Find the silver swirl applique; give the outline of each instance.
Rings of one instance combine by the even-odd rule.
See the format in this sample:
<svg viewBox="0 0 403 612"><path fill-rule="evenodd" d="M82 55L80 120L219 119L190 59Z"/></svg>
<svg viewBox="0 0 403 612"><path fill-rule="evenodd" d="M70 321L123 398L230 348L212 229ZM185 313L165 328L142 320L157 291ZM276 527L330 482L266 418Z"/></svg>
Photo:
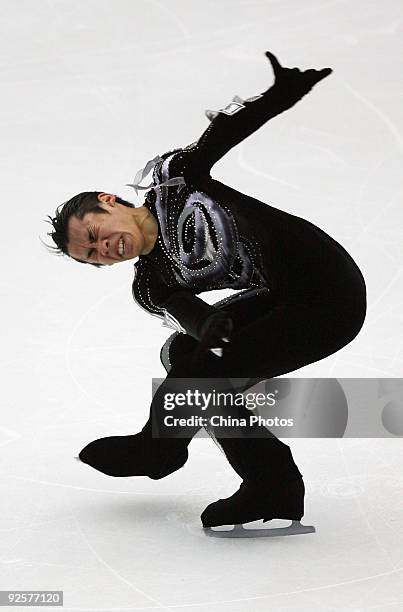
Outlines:
<svg viewBox="0 0 403 612"><path fill-rule="evenodd" d="M159 188L157 184L154 189L156 193L156 209L160 222L162 241L168 256L181 273L174 272L179 284L195 288L205 288L209 286L236 288L246 288L253 274L253 264L245 246L239 238L234 218L229 213L207 194L200 190L194 191L188 195L176 223L173 218L174 201L178 196L172 198L172 188ZM171 158L167 158L156 170L160 169L163 181L169 178L169 163ZM186 232L190 233L191 228L192 237L186 241ZM237 272L231 271L237 259Z"/></svg>

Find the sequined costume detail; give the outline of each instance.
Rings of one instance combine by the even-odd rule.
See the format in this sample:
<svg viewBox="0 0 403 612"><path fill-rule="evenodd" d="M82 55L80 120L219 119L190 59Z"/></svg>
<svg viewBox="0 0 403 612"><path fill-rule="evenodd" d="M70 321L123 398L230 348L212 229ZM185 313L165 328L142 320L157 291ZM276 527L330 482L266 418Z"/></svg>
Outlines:
<svg viewBox="0 0 403 612"><path fill-rule="evenodd" d="M261 289L266 292L285 284L300 264L299 260L286 262L288 231L284 224L287 214L278 215L278 211L266 204L243 194L213 179L210 174L211 168L225 153L259 128L267 121L296 103L308 90L285 89L275 84L266 91L245 100L237 96L219 111L205 111L210 123L198 140L183 148L179 148L153 158L137 173L132 185L135 190L146 188L139 185L152 169L152 181L144 204L158 221L158 239L150 253L139 257L135 265L135 278L133 284L133 296L140 306L163 320L165 325L198 338L197 328L202 320L216 309L196 296L205 291L227 288L246 291ZM275 242L280 246L279 256L272 246ZM276 268L271 264L276 259Z"/></svg>

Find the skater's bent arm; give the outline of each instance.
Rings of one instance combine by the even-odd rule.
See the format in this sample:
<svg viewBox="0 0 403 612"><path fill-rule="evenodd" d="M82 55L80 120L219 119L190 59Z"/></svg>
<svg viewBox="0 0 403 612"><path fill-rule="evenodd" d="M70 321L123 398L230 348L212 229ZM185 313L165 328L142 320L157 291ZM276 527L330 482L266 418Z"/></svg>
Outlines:
<svg viewBox="0 0 403 612"><path fill-rule="evenodd" d="M221 310L205 302L200 298L188 291L175 291L162 305L164 309L180 323L187 333L199 341L205 343L206 347L221 345L222 336L229 336L232 330L232 323L229 316Z"/></svg>
<svg viewBox="0 0 403 612"><path fill-rule="evenodd" d="M160 272L143 261L136 266L137 270L136 277L133 283L132 292L134 300L145 310L164 319L164 325L187 333L199 341L207 342L206 346L211 342L214 347L220 345L214 342L223 336L229 336L232 330L232 322L227 314L220 309L207 303L188 289L174 288L167 285Z"/></svg>

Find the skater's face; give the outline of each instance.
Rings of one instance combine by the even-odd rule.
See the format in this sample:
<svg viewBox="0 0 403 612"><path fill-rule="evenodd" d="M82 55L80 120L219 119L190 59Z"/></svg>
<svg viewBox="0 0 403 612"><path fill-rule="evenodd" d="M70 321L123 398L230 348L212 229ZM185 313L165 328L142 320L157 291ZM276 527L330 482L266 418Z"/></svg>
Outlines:
<svg viewBox="0 0 403 612"><path fill-rule="evenodd" d="M81 219L74 215L68 221L68 240L67 247L69 255L81 261L107 265L111 265L140 256L145 248L145 237L140 227L142 219L138 213L137 209L128 207L116 202L116 196L105 193L97 195L101 206L107 213L88 212Z"/></svg>

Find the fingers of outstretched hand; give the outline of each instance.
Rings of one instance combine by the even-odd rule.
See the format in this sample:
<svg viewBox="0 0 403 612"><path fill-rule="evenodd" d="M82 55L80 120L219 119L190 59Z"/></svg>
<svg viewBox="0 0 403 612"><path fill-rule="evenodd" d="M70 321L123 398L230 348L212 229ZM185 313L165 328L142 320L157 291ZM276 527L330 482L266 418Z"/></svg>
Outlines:
<svg viewBox="0 0 403 612"><path fill-rule="evenodd" d="M278 60L274 54L266 50L265 54L266 56L269 60L272 66L275 77L282 69L282 67Z"/></svg>
<svg viewBox="0 0 403 612"><path fill-rule="evenodd" d="M324 68L318 71L318 76L319 76L318 80L320 80L326 77L332 73L333 71L331 68L327 67L328 68Z"/></svg>
<svg viewBox="0 0 403 612"><path fill-rule="evenodd" d="M279 77L281 73L287 72L288 74L293 73L301 73L300 69L296 67L292 68L293 69L283 67L273 53L266 51L265 54L268 59L269 59L273 69L275 77ZM332 73L332 69L327 67L319 70L314 69L310 69L303 71L304 75L312 77L312 82L315 83L321 80Z"/></svg>
<svg viewBox="0 0 403 612"><path fill-rule="evenodd" d="M326 68L319 70L313 69L309 69L305 71L304 70L304 75L311 77L313 83L316 83L332 73L332 69L330 68Z"/></svg>

